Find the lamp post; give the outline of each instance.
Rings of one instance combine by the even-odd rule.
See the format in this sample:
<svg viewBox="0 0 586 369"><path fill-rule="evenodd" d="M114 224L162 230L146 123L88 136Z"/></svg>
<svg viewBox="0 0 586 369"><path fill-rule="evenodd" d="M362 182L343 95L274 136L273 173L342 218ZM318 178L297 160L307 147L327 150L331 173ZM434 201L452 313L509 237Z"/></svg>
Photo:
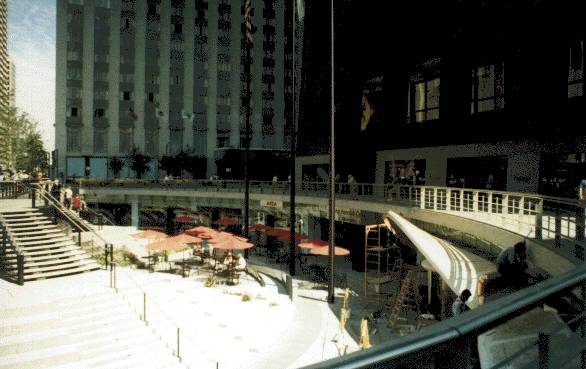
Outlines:
<svg viewBox="0 0 586 369"><path fill-rule="evenodd" d="M330 134L330 167L329 180L330 184L329 193L329 218L330 222L329 243L329 263L330 275L328 287L328 302L334 304L334 254L335 232L335 149L335 115L334 92L334 1L331 0L331 83L331 98L330 107L331 111Z"/></svg>

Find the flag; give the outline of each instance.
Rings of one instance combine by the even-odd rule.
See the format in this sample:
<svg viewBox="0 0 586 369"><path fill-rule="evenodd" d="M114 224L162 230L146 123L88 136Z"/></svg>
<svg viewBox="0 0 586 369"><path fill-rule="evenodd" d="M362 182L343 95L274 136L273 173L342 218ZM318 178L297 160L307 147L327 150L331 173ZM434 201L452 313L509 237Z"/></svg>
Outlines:
<svg viewBox="0 0 586 369"><path fill-rule="evenodd" d="M253 42L252 31L252 14L251 0L246 0L245 5L245 9L244 16L246 32L246 40L249 44Z"/></svg>
<svg viewBox="0 0 586 369"><path fill-rule="evenodd" d="M132 108L129 108L129 114L131 118L135 121L138 119L138 115L134 112Z"/></svg>
<svg viewBox="0 0 586 369"><path fill-rule="evenodd" d="M194 117L194 113L190 112L187 112L184 110L181 111L182 117L182 119L185 120L190 121L188 122L193 123Z"/></svg>

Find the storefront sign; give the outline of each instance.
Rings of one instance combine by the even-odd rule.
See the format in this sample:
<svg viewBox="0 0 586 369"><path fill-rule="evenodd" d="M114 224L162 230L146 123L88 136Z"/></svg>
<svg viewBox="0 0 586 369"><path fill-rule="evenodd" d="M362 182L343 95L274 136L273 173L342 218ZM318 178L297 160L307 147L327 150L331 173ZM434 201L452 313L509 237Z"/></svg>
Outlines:
<svg viewBox="0 0 586 369"><path fill-rule="evenodd" d="M360 210L347 208L336 208L335 211L335 220L338 221L353 223L360 223L361 221L361 214Z"/></svg>
<svg viewBox="0 0 586 369"><path fill-rule="evenodd" d="M282 209L283 207L283 203L282 201L268 200L262 200L261 198L260 203L261 207L265 207L277 209Z"/></svg>

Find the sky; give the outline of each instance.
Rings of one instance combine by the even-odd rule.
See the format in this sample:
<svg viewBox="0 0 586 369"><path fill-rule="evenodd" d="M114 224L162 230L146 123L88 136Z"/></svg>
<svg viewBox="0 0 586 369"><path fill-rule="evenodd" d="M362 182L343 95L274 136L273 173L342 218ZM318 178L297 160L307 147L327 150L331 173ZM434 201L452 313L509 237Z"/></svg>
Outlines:
<svg viewBox="0 0 586 369"><path fill-rule="evenodd" d="M26 113L34 120L38 122L46 150L50 151L54 149L55 89L56 0L8 0L8 44L9 54L16 67L16 105L21 111Z"/></svg>

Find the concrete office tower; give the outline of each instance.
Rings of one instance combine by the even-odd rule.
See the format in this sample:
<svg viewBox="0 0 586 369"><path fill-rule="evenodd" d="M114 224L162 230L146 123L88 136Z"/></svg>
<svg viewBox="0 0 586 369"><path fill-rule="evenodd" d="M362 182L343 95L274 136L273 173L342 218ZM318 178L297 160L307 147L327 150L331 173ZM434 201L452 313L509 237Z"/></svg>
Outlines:
<svg viewBox="0 0 586 369"><path fill-rule="evenodd" d="M9 90L10 70L10 61L8 56L7 45L7 0L0 0L0 111L6 111L10 105L10 94Z"/></svg>
<svg viewBox="0 0 586 369"><path fill-rule="evenodd" d="M9 57L9 69L10 67L9 74L9 106L11 107L15 107L16 84L16 68L14 63Z"/></svg>
<svg viewBox="0 0 586 369"><path fill-rule="evenodd" d="M202 159L207 170L197 175L201 177L216 174L216 163L226 149L241 149L244 141L246 81L244 74L246 54L242 33L244 0L121 0L57 0L56 124L57 174L64 177L89 176L96 178L111 178L107 163L111 157L126 158L134 148L153 159L144 178L155 178L163 174L157 168L158 159L165 155L173 155L183 150ZM253 24L256 29L252 50L252 83L251 148L266 151L284 150L285 109L284 105L285 83L284 0L253 0ZM126 163L120 177L135 177Z"/></svg>

